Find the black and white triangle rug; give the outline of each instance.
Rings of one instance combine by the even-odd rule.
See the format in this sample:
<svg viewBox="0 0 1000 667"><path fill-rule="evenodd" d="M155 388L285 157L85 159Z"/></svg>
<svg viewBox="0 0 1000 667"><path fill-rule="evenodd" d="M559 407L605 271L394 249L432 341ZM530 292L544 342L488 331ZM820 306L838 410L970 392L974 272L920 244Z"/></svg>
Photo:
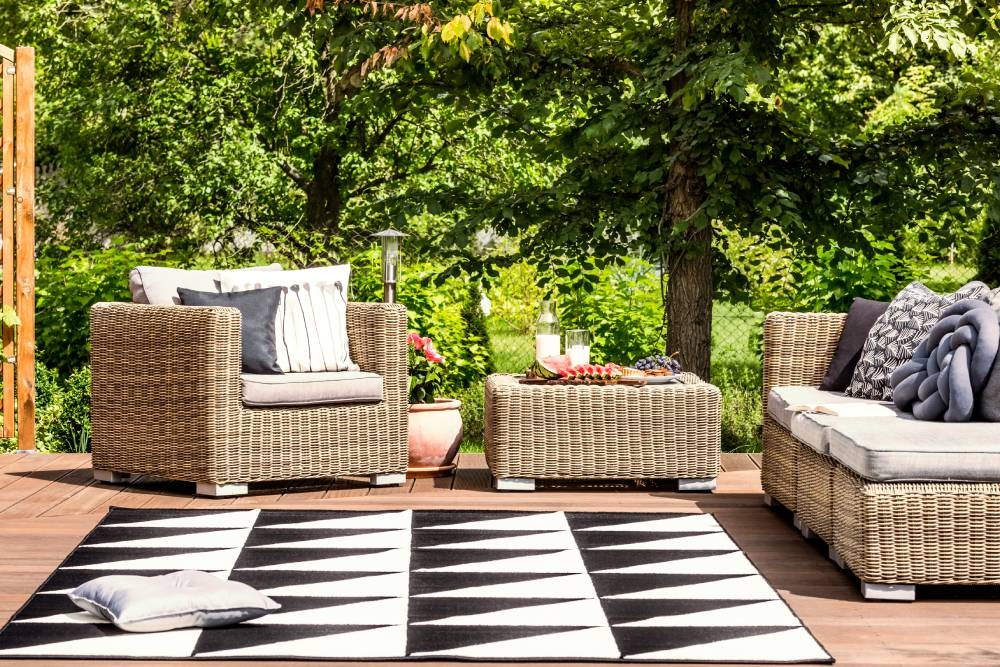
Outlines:
<svg viewBox="0 0 1000 667"><path fill-rule="evenodd" d="M178 659L479 660L487 661L832 662L831 658L710 514L454 511L135 510L114 508L0 633L0 658ZM252 585L283 605L279 612L233 627L131 635L76 608L64 593L87 580L110 574L159 574L184 569L204 570Z"/></svg>

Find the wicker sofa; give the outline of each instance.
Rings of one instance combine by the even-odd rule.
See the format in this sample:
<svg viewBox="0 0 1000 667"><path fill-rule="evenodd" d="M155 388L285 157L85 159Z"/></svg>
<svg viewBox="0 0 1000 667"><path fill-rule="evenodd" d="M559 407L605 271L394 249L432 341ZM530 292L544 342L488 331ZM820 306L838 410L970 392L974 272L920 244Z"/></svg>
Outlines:
<svg viewBox="0 0 1000 667"><path fill-rule="evenodd" d="M245 495L251 482L353 475L371 476L373 484L403 484L407 465L407 399L406 310L402 305L348 303L347 322L351 356L362 369L382 376L383 398L364 404L321 405L304 407L246 407L241 399L241 355L240 312L234 308L141 305L125 303L99 303L91 309L93 464L96 479L116 483L138 474L196 483L199 495Z"/></svg>
<svg viewBox="0 0 1000 667"><path fill-rule="evenodd" d="M840 314L772 313L766 318L764 336L764 441L762 479L766 502L786 506L806 537L816 536L827 542L832 560L850 569L861 581L862 594L869 599L913 600L917 584L1000 585L1000 468L994 464L1000 454L1000 424L953 424L918 422L902 414L893 417L835 418L804 414L782 417L779 396L791 390L816 391L835 351L846 317ZM874 454L896 465L930 460L943 467L940 474L931 475L906 468L873 470L858 458L845 455L841 443L888 434ZM977 443L975 455L962 448L960 441ZM922 444L937 450L932 459Z"/></svg>

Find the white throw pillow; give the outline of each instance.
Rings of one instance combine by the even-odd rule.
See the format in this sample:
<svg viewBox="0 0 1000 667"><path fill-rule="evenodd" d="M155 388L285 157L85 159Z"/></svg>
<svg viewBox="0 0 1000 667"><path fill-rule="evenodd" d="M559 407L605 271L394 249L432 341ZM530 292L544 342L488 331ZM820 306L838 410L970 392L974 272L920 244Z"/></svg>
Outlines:
<svg viewBox="0 0 1000 667"><path fill-rule="evenodd" d="M224 579L205 572L186 570L158 576L113 575L97 578L81 585L68 593L69 598L80 608L108 620L122 630L133 632L157 632L190 627L214 627L230 625L260 617L279 609L280 605L253 588L243 583Z"/></svg>
<svg viewBox="0 0 1000 667"><path fill-rule="evenodd" d="M181 305L177 291L179 287L206 292L219 292L218 284L223 276L244 272L279 272L283 270L280 264L275 263L266 266L224 270L194 270L165 267L139 266L130 272L129 283L133 303L159 305Z"/></svg>
<svg viewBox="0 0 1000 667"><path fill-rule="evenodd" d="M278 364L284 372L355 371L360 369L350 358L346 319L350 264L326 267L278 272L244 272L223 276L220 282L224 292L279 286L284 288L275 323L278 346Z"/></svg>

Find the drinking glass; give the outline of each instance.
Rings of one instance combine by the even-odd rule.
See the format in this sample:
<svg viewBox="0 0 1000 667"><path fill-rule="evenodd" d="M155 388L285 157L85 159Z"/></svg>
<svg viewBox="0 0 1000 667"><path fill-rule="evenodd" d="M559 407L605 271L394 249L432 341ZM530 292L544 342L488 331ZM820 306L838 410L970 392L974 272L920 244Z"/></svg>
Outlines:
<svg viewBox="0 0 1000 667"><path fill-rule="evenodd" d="M590 348L591 344L589 331L584 329L574 329L566 331L566 353L570 358L572 365L590 364Z"/></svg>

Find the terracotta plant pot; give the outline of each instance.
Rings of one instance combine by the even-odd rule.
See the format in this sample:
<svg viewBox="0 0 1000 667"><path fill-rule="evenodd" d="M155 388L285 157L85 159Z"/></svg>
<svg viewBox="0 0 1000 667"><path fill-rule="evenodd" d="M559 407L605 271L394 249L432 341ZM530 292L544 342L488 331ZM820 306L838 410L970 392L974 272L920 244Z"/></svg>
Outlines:
<svg viewBox="0 0 1000 667"><path fill-rule="evenodd" d="M409 462L408 477L437 477L452 474L455 468L454 460L463 437L463 424L460 410L461 402L455 399L437 398L434 403L422 404L410 404L409 409L408 436Z"/></svg>

